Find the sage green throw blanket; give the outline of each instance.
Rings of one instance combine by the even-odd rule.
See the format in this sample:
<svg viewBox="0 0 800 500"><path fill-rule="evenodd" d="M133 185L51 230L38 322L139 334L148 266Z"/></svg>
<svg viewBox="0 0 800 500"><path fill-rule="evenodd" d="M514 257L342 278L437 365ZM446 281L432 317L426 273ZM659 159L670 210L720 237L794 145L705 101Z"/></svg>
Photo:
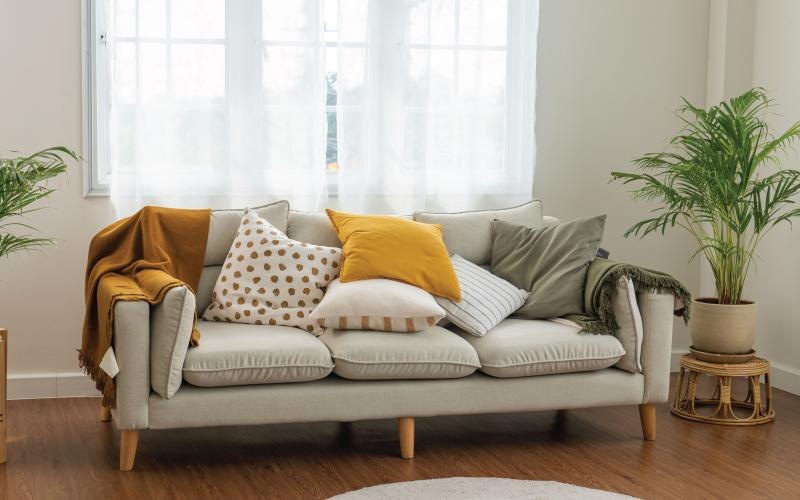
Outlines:
<svg viewBox="0 0 800 500"><path fill-rule="evenodd" d="M584 304L585 314L580 315L574 314L563 317L581 326L581 332L605 334L612 334L619 327L612 311L612 304L617 291L618 282L621 277L626 277L631 279L636 290L650 290L671 293L676 297L675 315L681 317L688 323L691 294L678 280L667 274L657 271L651 270L628 264L620 263L600 258L595 258L588 268L584 292Z"/></svg>

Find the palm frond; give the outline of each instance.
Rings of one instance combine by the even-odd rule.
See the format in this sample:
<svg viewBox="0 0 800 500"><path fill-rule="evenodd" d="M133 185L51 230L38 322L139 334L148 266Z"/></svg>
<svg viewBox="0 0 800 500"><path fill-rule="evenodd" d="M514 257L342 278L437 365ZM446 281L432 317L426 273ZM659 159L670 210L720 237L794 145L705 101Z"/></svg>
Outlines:
<svg viewBox="0 0 800 500"><path fill-rule="evenodd" d="M28 156L0 156L0 256L6 256L16 251L33 249L52 244L52 239L36 237L29 234L15 234L9 231L13 228L20 228L33 232L39 232L28 223L10 219L15 219L40 209L35 204L53 193L54 189L48 186L49 181L67 170L67 161L77 161L78 157L74 152L64 147L54 147L39 151Z"/></svg>
<svg viewBox="0 0 800 500"><path fill-rule="evenodd" d="M774 226L800 216L800 208L795 208L795 198L800 192L800 171L780 169L780 154L788 151L800 137L800 121L794 124L781 134L773 136L764 117L772 103L763 88L755 88L707 110L694 105L685 99L677 114L684 126L669 142L671 151L646 154L632 161L641 171L637 173L612 171L612 179L636 186L632 193L634 199L659 203L653 215L635 224L625 232L625 236L635 235L641 237L677 226L689 231L697 240L698 249L692 257L702 254L712 266L721 303L738 303L757 247L766 233ZM767 164L778 170L768 175L760 175Z"/></svg>

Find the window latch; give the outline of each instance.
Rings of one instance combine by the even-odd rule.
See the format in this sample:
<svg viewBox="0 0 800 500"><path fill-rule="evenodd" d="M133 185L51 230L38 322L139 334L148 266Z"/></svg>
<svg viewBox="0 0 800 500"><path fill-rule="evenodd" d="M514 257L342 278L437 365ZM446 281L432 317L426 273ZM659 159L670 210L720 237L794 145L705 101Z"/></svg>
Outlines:
<svg viewBox="0 0 800 500"><path fill-rule="evenodd" d="M105 33L100 33L99 36L99 42L104 45L107 45L107 34Z"/></svg>

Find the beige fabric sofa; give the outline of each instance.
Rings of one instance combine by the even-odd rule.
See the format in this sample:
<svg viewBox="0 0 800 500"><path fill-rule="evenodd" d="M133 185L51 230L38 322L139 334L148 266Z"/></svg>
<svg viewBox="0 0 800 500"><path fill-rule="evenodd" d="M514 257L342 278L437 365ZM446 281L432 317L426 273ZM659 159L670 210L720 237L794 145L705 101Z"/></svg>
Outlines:
<svg viewBox="0 0 800 500"><path fill-rule="evenodd" d="M145 302L121 302L116 305L113 346L119 368L115 409L103 409L103 420L112 419L120 430L120 469L129 471L133 466L139 430L152 429L398 418L401 457L413 458L414 417L581 408L617 405L639 405L644 439L655 439L654 404L667 400L674 301L672 295L636 290L635 318L641 318L641 339L606 336L579 335L573 327L548 321L507 319L481 339L437 326L428 331L412 334L329 330L319 338L295 328L198 322L203 336L200 347L186 349L181 336L189 333L194 310L201 314L210 300L211 291L239 222L241 211L213 212L203 275L196 296L182 287L171 290L162 304L153 307ZM292 238L316 244L340 245L325 215L289 211L287 203L264 207L264 215ZM453 224L445 224L446 243L451 250L481 256L491 234L475 229L498 214L478 213L473 221L468 214L457 214ZM556 222L529 208L505 215L517 222Z"/></svg>

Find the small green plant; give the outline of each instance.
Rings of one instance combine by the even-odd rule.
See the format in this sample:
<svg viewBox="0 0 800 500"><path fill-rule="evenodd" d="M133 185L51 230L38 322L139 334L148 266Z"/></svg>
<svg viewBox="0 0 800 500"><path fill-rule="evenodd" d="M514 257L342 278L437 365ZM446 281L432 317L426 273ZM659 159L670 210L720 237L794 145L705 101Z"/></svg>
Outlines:
<svg viewBox="0 0 800 500"><path fill-rule="evenodd" d="M53 243L53 239L18 233L38 232L38 229L18 220L21 216L40 209L33 206L36 202L49 196L54 190L48 186L48 181L66 171L67 166L65 160L78 160L75 153L65 147L52 147L25 157L0 158L0 256L6 256L19 250L36 248Z"/></svg>
<svg viewBox="0 0 800 500"><path fill-rule="evenodd" d="M795 208L795 196L800 190L800 171L781 168L778 153L783 153L800 135L800 121L775 137L763 117L772 103L762 88L755 88L707 110L694 106L685 100L678 113L685 125L684 129L670 141L673 151L648 154L632 161L641 171L637 173L612 172L612 179L635 184L634 199L655 201L659 204L652 216L633 225L625 234L642 236L677 226L686 230L696 239L699 247L693 257L702 253L713 269L719 304L737 304L741 302L743 288L758 246L770 229L799 215L800 208Z"/></svg>

